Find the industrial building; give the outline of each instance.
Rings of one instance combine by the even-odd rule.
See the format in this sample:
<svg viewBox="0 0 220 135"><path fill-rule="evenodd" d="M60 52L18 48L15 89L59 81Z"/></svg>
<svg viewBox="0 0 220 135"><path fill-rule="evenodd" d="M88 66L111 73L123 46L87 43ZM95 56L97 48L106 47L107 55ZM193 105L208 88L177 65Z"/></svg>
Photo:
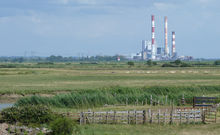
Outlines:
<svg viewBox="0 0 220 135"><path fill-rule="evenodd" d="M142 59L143 60L173 60L178 58L177 55L176 48L175 35L175 31L172 31L172 39L170 40L171 42L171 49L169 49L168 40L168 19L166 15L164 18L164 45L162 46L158 46L156 42L156 38L155 31L156 30L155 23L155 17L153 14L151 17L151 41L143 40L142 41L142 49L141 53L136 53L138 54L136 58L138 57Z"/></svg>

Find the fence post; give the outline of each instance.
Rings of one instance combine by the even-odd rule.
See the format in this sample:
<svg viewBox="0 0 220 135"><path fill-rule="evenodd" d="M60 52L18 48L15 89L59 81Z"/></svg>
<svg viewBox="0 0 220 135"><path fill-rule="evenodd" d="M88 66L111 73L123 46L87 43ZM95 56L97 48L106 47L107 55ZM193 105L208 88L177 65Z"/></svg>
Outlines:
<svg viewBox="0 0 220 135"><path fill-rule="evenodd" d="M164 112L164 126L166 123L166 112Z"/></svg>
<svg viewBox="0 0 220 135"><path fill-rule="evenodd" d="M137 98L136 101L136 105L137 107L139 103L137 102L139 102Z"/></svg>
<svg viewBox="0 0 220 135"><path fill-rule="evenodd" d="M147 123L146 122L146 110L143 110L143 124Z"/></svg>
<svg viewBox="0 0 220 135"><path fill-rule="evenodd" d="M112 123L116 124L116 111L114 111L114 121L113 119L114 122Z"/></svg>
<svg viewBox="0 0 220 135"><path fill-rule="evenodd" d="M173 105L170 113L170 124L174 123L173 122Z"/></svg>
<svg viewBox="0 0 220 135"><path fill-rule="evenodd" d="M152 106L153 101L152 96L151 94L150 101L150 105Z"/></svg>
<svg viewBox="0 0 220 135"><path fill-rule="evenodd" d="M147 101L147 97L146 96L145 105L148 105Z"/></svg>
<svg viewBox="0 0 220 135"><path fill-rule="evenodd" d="M160 124L160 108L158 111L158 124Z"/></svg>
<svg viewBox="0 0 220 135"><path fill-rule="evenodd" d="M137 124L137 113L135 109L135 124Z"/></svg>
<svg viewBox="0 0 220 135"><path fill-rule="evenodd" d="M215 124L217 121L217 109L215 112Z"/></svg>
<svg viewBox="0 0 220 135"><path fill-rule="evenodd" d="M130 111L128 111L128 124L130 124Z"/></svg>
<svg viewBox="0 0 220 135"><path fill-rule="evenodd" d="M81 111L80 116L80 125L82 125L83 117L83 113Z"/></svg>
<svg viewBox="0 0 220 135"><path fill-rule="evenodd" d="M195 108L195 97L193 97L193 108Z"/></svg>
<svg viewBox="0 0 220 135"><path fill-rule="evenodd" d="M166 94L165 101L165 105L167 105L167 96Z"/></svg>
<svg viewBox="0 0 220 135"><path fill-rule="evenodd" d="M194 125L196 121L196 110L194 108L193 111L194 115L193 113L194 119Z"/></svg>
<svg viewBox="0 0 220 135"><path fill-rule="evenodd" d="M205 125L205 117L204 106L202 109L201 117L203 125L204 123Z"/></svg>
<svg viewBox="0 0 220 135"><path fill-rule="evenodd" d="M181 104L184 105L185 105L185 101L184 94L182 95Z"/></svg>
<svg viewBox="0 0 220 135"><path fill-rule="evenodd" d="M187 120L187 124L189 124L190 115L190 111L188 111Z"/></svg>
<svg viewBox="0 0 220 135"><path fill-rule="evenodd" d="M148 109L148 113L149 123L152 123L152 120L151 109Z"/></svg>
<svg viewBox="0 0 220 135"><path fill-rule="evenodd" d="M182 124L182 110L180 108L180 124Z"/></svg>
<svg viewBox="0 0 220 135"><path fill-rule="evenodd" d="M95 122L95 112L93 112L93 117L92 115L93 119L94 120L92 120L94 124Z"/></svg>
<svg viewBox="0 0 220 135"><path fill-rule="evenodd" d="M108 112L106 112L106 124L108 124Z"/></svg>

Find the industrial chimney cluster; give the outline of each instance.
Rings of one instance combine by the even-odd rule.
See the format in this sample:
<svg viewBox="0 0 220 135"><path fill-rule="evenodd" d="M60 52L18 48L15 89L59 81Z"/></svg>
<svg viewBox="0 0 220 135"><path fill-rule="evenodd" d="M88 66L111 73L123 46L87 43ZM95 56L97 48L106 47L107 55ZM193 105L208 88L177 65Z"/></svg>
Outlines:
<svg viewBox="0 0 220 135"><path fill-rule="evenodd" d="M151 17L151 24L152 28L151 29L152 37L151 41L142 40L142 50L140 54L142 60L150 60L148 59L155 60L168 60L177 59L177 55L175 41L175 33L173 30L172 34L171 45L172 49L170 51L168 44L168 20L166 16L164 19L164 47L157 47L155 35L155 17L153 14Z"/></svg>

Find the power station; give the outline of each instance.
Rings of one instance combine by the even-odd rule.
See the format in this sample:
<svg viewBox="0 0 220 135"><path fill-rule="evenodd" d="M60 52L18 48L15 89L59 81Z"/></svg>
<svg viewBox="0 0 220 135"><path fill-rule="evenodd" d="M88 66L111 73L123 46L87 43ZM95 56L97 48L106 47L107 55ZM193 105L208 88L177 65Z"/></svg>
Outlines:
<svg viewBox="0 0 220 135"><path fill-rule="evenodd" d="M151 41L143 40L142 41L142 49L141 53L138 53L137 58L139 55L141 59L144 60L170 60L177 59L176 45L175 38L175 31L172 31L172 39L170 40L171 42L171 49L169 49L168 42L168 19L166 15L164 18L164 46L162 47L157 46L156 40L155 29L156 31L155 22L155 17L153 14L151 17Z"/></svg>

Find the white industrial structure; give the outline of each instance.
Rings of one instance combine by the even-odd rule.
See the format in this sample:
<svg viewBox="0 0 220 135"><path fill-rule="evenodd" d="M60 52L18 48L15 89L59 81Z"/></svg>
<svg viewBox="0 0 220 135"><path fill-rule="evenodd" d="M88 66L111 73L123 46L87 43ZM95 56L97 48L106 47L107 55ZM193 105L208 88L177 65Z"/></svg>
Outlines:
<svg viewBox="0 0 220 135"><path fill-rule="evenodd" d="M137 54L136 58L140 58L140 54L141 54L141 59L144 60L150 60L148 59L155 60L163 60L176 59L177 57L176 47L175 40L175 33L173 30L172 34L172 38L171 47L172 45L171 53L168 46L168 20L166 16L164 19L164 47L157 47L155 35L155 17L153 14L151 17L151 41L143 40L142 41L142 52Z"/></svg>

